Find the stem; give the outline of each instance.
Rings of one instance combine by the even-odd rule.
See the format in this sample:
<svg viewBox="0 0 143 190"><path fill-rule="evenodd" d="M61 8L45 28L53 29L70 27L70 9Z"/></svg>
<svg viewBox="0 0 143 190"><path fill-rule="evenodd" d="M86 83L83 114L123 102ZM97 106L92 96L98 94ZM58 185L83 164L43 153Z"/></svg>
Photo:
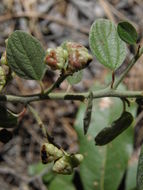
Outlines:
<svg viewBox="0 0 143 190"><path fill-rule="evenodd" d="M58 145L54 142L54 138L51 136L49 134L45 127L45 126L40 117L33 107L29 105L28 106L28 107L31 112L36 120L38 124L42 130L42 132L44 136L48 141L48 142L53 144L59 148L60 148L59 145Z"/></svg>
<svg viewBox="0 0 143 190"><path fill-rule="evenodd" d="M136 62L140 57L143 53L143 46L141 49L139 45L136 55L132 58L132 59L125 70L115 82L114 85L114 89L118 89L117 88L119 85L123 80L127 74L129 72Z"/></svg>
<svg viewBox="0 0 143 190"><path fill-rule="evenodd" d="M26 111L26 107L24 107L20 113L14 113L10 110L8 110L12 115L20 119L23 117Z"/></svg>
<svg viewBox="0 0 143 190"><path fill-rule="evenodd" d="M112 80L111 85L111 89L113 89L113 85L115 80L115 72L113 70L112 75Z"/></svg>
<svg viewBox="0 0 143 190"><path fill-rule="evenodd" d="M66 79L66 77L70 75L71 74L64 74L62 72L60 76L57 80L57 81L46 90L45 90L44 94L48 94L54 90L55 88L59 87L62 82Z"/></svg>
<svg viewBox="0 0 143 190"><path fill-rule="evenodd" d="M44 85L42 81L39 81L39 83L41 90L41 94L44 94Z"/></svg>
<svg viewBox="0 0 143 190"><path fill-rule="evenodd" d="M23 104L27 104L31 102L45 100L50 100L48 99L57 100L75 100L82 101L87 98L88 98L89 92L84 92L82 93L58 93L42 94L38 94L22 96L10 95L0 95L0 102L18 102ZM96 98L110 97L127 98L143 98L143 91L125 91L119 90L109 89L105 88L107 89L93 91L93 96L94 100Z"/></svg>
<svg viewBox="0 0 143 190"><path fill-rule="evenodd" d="M28 106L28 107L31 113L32 113L38 124L42 130L42 132L45 138L46 137L48 140L48 135L46 134L48 134L46 129L40 117L33 107L29 105Z"/></svg>
<svg viewBox="0 0 143 190"><path fill-rule="evenodd" d="M127 111L126 110L126 102L124 98L121 98L123 105L123 112Z"/></svg>
<svg viewBox="0 0 143 190"><path fill-rule="evenodd" d="M27 109L26 108L25 106L22 111L18 114L19 119L22 119L25 114Z"/></svg>

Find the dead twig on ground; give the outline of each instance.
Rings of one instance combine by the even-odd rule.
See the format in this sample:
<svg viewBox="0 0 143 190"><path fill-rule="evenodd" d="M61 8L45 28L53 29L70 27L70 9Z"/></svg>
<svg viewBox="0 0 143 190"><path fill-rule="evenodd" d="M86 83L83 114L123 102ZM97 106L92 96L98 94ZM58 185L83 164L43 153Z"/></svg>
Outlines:
<svg viewBox="0 0 143 190"><path fill-rule="evenodd" d="M0 23L4 22L8 20L10 20L14 18L19 18L23 17L30 18L37 18L46 20L50 21L55 22L58 24L63 25L70 28L78 31L82 33L87 34L89 33L89 29L79 26L74 25L74 24L67 21L65 19L57 18L51 15L45 14L40 14L39 12L39 14L36 12L18 12L20 13L12 14L10 13L3 15L0 16Z"/></svg>

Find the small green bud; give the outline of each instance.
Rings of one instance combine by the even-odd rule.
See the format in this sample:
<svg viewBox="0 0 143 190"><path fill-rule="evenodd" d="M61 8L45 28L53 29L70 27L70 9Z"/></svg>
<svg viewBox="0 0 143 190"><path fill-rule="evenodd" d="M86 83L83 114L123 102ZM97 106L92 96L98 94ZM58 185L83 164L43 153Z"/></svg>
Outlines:
<svg viewBox="0 0 143 190"><path fill-rule="evenodd" d="M63 156L63 152L55 146L53 144L45 143L42 145L41 151L41 155L42 163L45 164L49 163L58 159L62 157Z"/></svg>
<svg viewBox="0 0 143 190"><path fill-rule="evenodd" d="M68 55L67 51L65 50L61 47L57 47L56 49L52 49L52 48L47 49L45 59L45 63L53 69L55 70L58 69L60 70L64 68L64 66L66 63Z"/></svg>
<svg viewBox="0 0 143 190"><path fill-rule="evenodd" d="M5 42L6 46L8 42L8 39L6 39Z"/></svg>
<svg viewBox="0 0 143 190"><path fill-rule="evenodd" d="M2 55L1 60L1 64L4 65L8 65L6 57L6 50Z"/></svg>
<svg viewBox="0 0 143 190"><path fill-rule="evenodd" d="M1 91L4 87L6 83L6 75L4 70L0 65L0 93Z"/></svg>
<svg viewBox="0 0 143 190"><path fill-rule="evenodd" d="M71 157L72 166L74 167L77 167L83 160L84 158L82 154L76 154L72 156Z"/></svg>
<svg viewBox="0 0 143 190"><path fill-rule="evenodd" d="M70 162L69 161L68 156L64 155L64 156L57 160L54 165L53 167L53 171L60 174L71 174L73 172L73 168Z"/></svg>
<svg viewBox="0 0 143 190"><path fill-rule="evenodd" d="M72 173L74 168L78 166L82 161L83 159L83 155L79 154L68 155L68 154L66 155L65 153L65 155L56 161L53 167L53 171L60 174L70 174Z"/></svg>

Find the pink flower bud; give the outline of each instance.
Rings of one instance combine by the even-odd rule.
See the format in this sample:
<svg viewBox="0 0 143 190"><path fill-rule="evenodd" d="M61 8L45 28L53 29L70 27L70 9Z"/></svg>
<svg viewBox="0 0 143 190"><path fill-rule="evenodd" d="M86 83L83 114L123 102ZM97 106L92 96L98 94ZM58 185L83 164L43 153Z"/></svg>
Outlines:
<svg viewBox="0 0 143 190"><path fill-rule="evenodd" d="M86 49L83 45L73 42L65 42L63 45L63 47L67 50L68 54L68 65L67 70L74 72L82 69L88 66L90 62L91 62L93 58L91 54L89 54L87 48Z"/></svg>
<svg viewBox="0 0 143 190"><path fill-rule="evenodd" d="M49 66L54 70L58 69L60 70L64 68L64 66L66 63L68 55L67 56L67 51L65 50L61 47L57 47L56 49L49 48L47 51L45 59L45 63Z"/></svg>

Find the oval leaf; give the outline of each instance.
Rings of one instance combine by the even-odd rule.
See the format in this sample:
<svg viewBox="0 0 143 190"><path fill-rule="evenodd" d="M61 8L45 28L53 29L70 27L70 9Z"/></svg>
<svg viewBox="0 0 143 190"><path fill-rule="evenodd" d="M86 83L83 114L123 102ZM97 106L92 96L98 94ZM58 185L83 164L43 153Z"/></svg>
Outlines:
<svg viewBox="0 0 143 190"><path fill-rule="evenodd" d="M90 92L87 105L86 111L84 117L84 125L83 123L84 129L84 134L86 134L88 130L90 124L92 112L93 98L93 94L94 93Z"/></svg>
<svg viewBox="0 0 143 190"><path fill-rule="evenodd" d="M90 47L92 51L92 52L96 57L100 63L109 68L112 70L114 70L118 68L123 62L126 56L126 48L125 44L120 38L117 32L116 27L111 21L104 19L99 19L95 21L91 27L90 31L89 40Z"/></svg>
<svg viewBox="0 0 143 190"><path fill-rule="evenodd" d="M64 188L65 186L66 188L66 190L75 190L75 188L72 182L72 175L67 176L61 175L57 175L59 176L56 176L50 184L48 188L50 190L63 190Z"/></svg>
<svg viewBox="0 0 143 190"><path fill-rule="evenodd" d="M117 120L112 123L111 127L106 127L101 130L97 135L95 138L96 145L104 145L110 142L114 139L119 135L131 125L133 121L133 115L132 117L131 113L127 112L123 112L123 113Z"/></svg>
<svg viewBox="0 0 143 190"><path fill-rule="evenodd" d="M129 190L137 190L136 185L137 168L138 163L138 159L136 155L134 154L133 154L129 161L127 170L126 175L126 179L125 184L126 188L124 189Z"/></svg>
<svg viewBox="0 0 143 190"><path fill-rule="evenodd" d="M79 151L84 155L84 159L80 166L79 173L80 171L80 176L82 181L84 190L117 190L123 178L125 172L127 168L128 161L130 157L132 152L133 132L133 128L129 127L125 132L113 141L105 146L94 146L94 134L99 132L103 128L101 127L112 123L113 119L118 117L121 113L122 108L123 108L121 103L119 99L113 98L112 97L110 106L103 109L101 105L102 100L98 102L98 100L94 100L93 105L93 109L91 122L90 127L88 131L88 135L86 136L83 135L83 121L85 110L86 109L85 104L82 104L79 110L75 124L75 128L77 131L79 139ZM134 116L136 112L136 107L130 107Z"/></svg>
<svg viewBox="0 0 143 190"><path fill-rule="evenodd" d="M143 145L142 145L140 154L138 163L137 176L137 186L138 190L142 190L143 188Z"/></svg>
<svg viewBox="0 0 143 190"><path fill-rule="evenodd" d="M73 85L79 83L82 79L83 75L83 71L82 70L77 72L76 72L71 76L67 77L67 80L70 85Z"/></svg>
<svg viewBox="0 0 143 190"><path fill-rule="evenodd" d="M17 117L16 117L4 107L0 105L0 127L5 128L11 128L16 126L17 124Z"/></svg>
<svg viewBox="0 0 143 190"><path fill-rule="evenodd" d="M120 22L117 27L117 30L119 35L121 39L129 44L135 44L137 40L138 36L137 32L133 25L126 21L122 21L124 22Z"/></svg>
<svg viewBox="0 0 143 190"><path fill-rule="evenodd" d="M45 69L46 67L43 60L44 60L45 53L43 48L37 39L26 33L22 31L15 31L15 32L11 34L12 35L8 38L7 49L6 48L7 56L7 60L8 64L15 73L20 77L26 79L41 80L45 72Z"/></svg>

